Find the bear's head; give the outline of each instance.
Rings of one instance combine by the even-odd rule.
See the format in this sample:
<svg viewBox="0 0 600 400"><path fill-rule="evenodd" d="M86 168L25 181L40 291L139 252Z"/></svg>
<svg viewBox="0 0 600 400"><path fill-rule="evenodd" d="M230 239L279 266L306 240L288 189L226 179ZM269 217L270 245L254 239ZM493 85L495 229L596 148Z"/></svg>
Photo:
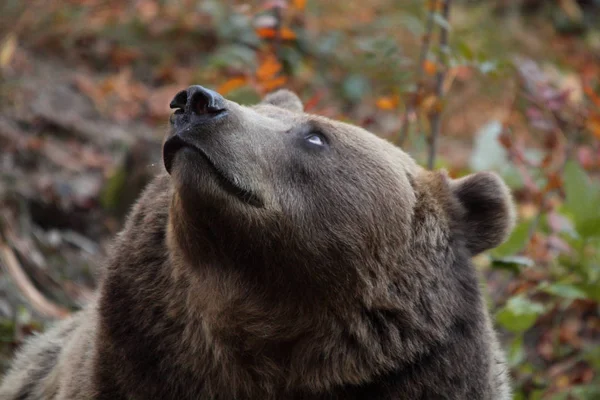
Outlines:
<svg viewBox="0 0 600 400"><path fill-rule="evenodd" d="M274 93L252 108L240 105L200 86L192 86L174 97L170 132L164 145L164 163L173 183L168 240L175 261L191 270L204 287L203 316L212 315L212 332L236 326L251 336L289 343L301 341L308 331L328 331L338 340L352 340L367 347L369 374L353 363L346 372L335 370L325 378L310 374L305 363L298 361L298 368L313 387L326 386L332 382L360 381L397 363L398 353L405 360L417 357L424 344L446 340L450 329L473 317L473 309L481 307L477 281L468 258L500 244L512 229L514 214L509 191L500 178L491 173L478 173L456 180L444 173L424 170L399 148L359 127L304 112L300 98L285 89ZM295 357L328 357L308 351Z"/></svg>

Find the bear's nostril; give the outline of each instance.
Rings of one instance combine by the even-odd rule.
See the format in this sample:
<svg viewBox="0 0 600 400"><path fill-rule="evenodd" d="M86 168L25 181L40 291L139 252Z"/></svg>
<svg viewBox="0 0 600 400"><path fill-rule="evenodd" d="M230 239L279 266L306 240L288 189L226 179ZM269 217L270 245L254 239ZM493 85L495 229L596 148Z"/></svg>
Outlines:
<svg viewBox="0 0 600 400"><path fill-rule="evenodd" d="M187 103L188 111L199 115L216 114L225 110L225 101L222 96L215 92L198 85L194 85L187 89L188 102Z"/></svg>
<svg viewBox="0 0 600 400"><path fill-rule="evenodd" d="M170 103L169 105L171 109L185 109L185 107L187 103L187 99L188 95L186 90L181 90L183 91L178 92Z"/></svg>
<svg viewBox="0 0 600 400"><path fill-rule="evenodd" d="M222 113L226 110L226 101L221 95L213 91L198 85L193 85L186 90L178 92L170 103L170 109L177 109L174 114L179 114L184 113L188 115L195 114L201 116L215 116Z"/></svg>
<svg viewBox="0 0 600 400"><path fill-rule="evenodd" d="M197 114L202 115L207 114L211 112L210 99L205 94L200 92L195 92L192 96L190 100L190 107L191 111Z"/></svg>

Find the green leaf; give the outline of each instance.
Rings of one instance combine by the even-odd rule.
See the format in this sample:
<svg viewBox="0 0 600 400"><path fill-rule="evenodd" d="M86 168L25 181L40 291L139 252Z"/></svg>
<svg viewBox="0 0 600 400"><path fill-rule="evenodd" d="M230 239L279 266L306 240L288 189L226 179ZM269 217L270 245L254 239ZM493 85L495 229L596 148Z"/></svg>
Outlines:
<svg viewBox="0 0 600 400"><path fill-rule="evenodd" d="M494 249L491 253L494 258L503 258L514 254L523 249L527 243L531 227L531 222L525 221L518 224L513 230L513 231L507 240L501 245Z"/></svg>
<svg viewBox="0 0 600 400"><path fill-rule="evenodd" d="M471 47L465 42L467 41L459 41L457 44L457 50L458 52L465 60L469 61L473 61L475 57L475 55Z"/></svg>
<svg viewBox="0 0 600 400"><path fill-rule="evenodd" d="M578 399L587 400L591 400L600 398L600 385L591 383L593 384L580 385L574 387L569 391L571 395L574 395Z"/></svg>
<svg viewBox="0 0 600 400"><path fill-rule="evenodd" d="M517 333L521 333L527 330L534 325L538 317L545 312L545 307L541 304L533 302L524 296L520 295L509 299L504 307L496 314L496 321L507 330Z"/></svg>
<svg viewBox="0 0 600 400"><path fill-rule="evenodd" d="M520 273L523 268L534 266L534 261L527 257L521 256L507 256L509 257L495 258L492 259L492 267L496 269L502 269L511 271L516 274Z"/></svg>
<svg viewBox="0 0 600 400"><path fill-rule="evenodd" d="M590 363L591 367L595 370L596 370L600 371L600 346L596 345L592 345L591 347L584 348L582 352L583 354L583 358Z"/></svg>
<svg viewBox="0 0 600 400"><path fill-rule="evenodd" d="M593 185L586 173L575 161L570 161L566 163L564 178L564 187L566 195L565 209L573 218L577 231L581 236L586 237L600 236L600 186Z"/></svg>
<svg viewBox="0 0 600 400"><path fill-rule="evenodd" d="M564 283L554 283L549 285L548 284L540 285L540 290L547 293L564 298L569 299L584 299L588 298L587 293L583 290L575 285Z"/></svg>
<svg viewBox="0 0 600 400"><path fill-rule="evenodd" d="M0 345L3 343L9 343L15 341L15 325L13 320L9 319L0 319Z"/></svg>
<svg viewBox="0 0 600 400"><path fill-rule="evenodd" d="M586 283L588 282L581 284L577 287L585 293L586 297L587 298L591 299L597 302L600 302L600 291L598 288L598 284L594 282L595 283Z"/></svg>
<svg viewBox="0 0 600 400"><path fill-rule="evenodd" d="M523 336L517 336L511 343L507 355L507 361L510 366L516 366L521 364L525 358L525 353L523 345Z"/></svg>
<svg viewBox="0 0 600 400"><path fill-rule="evenodd" d="M115 171L112 176L109 177L100 195L100 202L103 208L110 210L116 210L119 204L120 199L125 185L127 176L125 168L122 167Z"/></svg>
<svg viewBox="0 0 600 400"><path fill-rule="evenodd" d="M531 391L529 394L528 400L541 400L543 397L545 393L545 390L541 389L538 389Z"/></svg>

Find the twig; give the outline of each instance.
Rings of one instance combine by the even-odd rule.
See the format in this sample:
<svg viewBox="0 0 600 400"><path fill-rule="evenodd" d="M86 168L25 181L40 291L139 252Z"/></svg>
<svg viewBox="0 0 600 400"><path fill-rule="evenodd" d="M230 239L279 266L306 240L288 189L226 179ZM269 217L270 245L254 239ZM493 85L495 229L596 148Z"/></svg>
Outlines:
<svg viewBox="0 0 600 400"><path fill-rule="evenodd" d="M19 147L24 146L28 139L29 135L21 130L11 121L4 117L0 117L0 143L6 142L7 146L15 147Z"/></svg>
<svg viewBox="0 0 600 400"><path fill-rule="evenodd" d="M69 311L61 306L57 305L45 298L41 292L39 292L24 272L16 256L11 248L3 242L0 242L0 259L5 270L12 278L19 289L37 311L46 316L50 317L63 319L69 315Z"/></svg>
<svg viewBox="0 0 600 400"><path fill-rule="evenodd" d="M66 241L75 246L83 250L92 255L99 253L98 245L88 238L74 231L70 230L62 231L62 238Z"/></svg>
<svg viewBox="0 0 600 400"><path fill-rule="evenodd" d="M437 144L440 132L441 124L442 109L443 85L447 69L448 39L449 36L448 27L444 25L441 29L439 42L440 46L438 58L439 63L436 78L436 87L435 92L437 101L437 105L434 109L430 118L431 124L431 131L429 141L428 168L433 169L435 158L437 151ZM443 0L442 16L448 22L451 0Z"/></svg>
<svg viewBox="0 0 600 400"><path fill-rule="evenodd" d="M437 8L438 0L428 0L428 17L426 25L425 33L422 39L422 45L416 72L416 87L409 100L405 111L403 115L401 131L398 141L399 146L402 147L408 135L409 127L409 118L415 111L423 84L424 66L429 51L434 24L435 13Z"/></svg>
<svg viewBox="0 0 600 400"><path fill-rule="evenodd" d="M278 4L273 7L273 12L275 20L275 26L274 51L275 55L278 60L280 59L280 51L282 39L282 6Z"/></svg>

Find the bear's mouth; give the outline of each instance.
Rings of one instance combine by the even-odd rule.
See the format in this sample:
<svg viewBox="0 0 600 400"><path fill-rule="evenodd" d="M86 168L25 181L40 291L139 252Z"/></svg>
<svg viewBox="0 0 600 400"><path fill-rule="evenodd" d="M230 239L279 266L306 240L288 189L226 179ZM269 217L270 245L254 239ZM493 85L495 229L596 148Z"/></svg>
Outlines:
<svg viewBox="0 0 600 400"><path fill-rule="evenodd" d="M200 155L209 167L216 179L220 187L225 191L245 203L255 207L262 207L263 203L260 197L250 190L243 188L232 178L220 168L215 163L202 149L181 139L178 135L174 135L166 141L163 147L163 157L165 168L170 175L176 153L183 149L188 149L193 151Z"/></svg>

